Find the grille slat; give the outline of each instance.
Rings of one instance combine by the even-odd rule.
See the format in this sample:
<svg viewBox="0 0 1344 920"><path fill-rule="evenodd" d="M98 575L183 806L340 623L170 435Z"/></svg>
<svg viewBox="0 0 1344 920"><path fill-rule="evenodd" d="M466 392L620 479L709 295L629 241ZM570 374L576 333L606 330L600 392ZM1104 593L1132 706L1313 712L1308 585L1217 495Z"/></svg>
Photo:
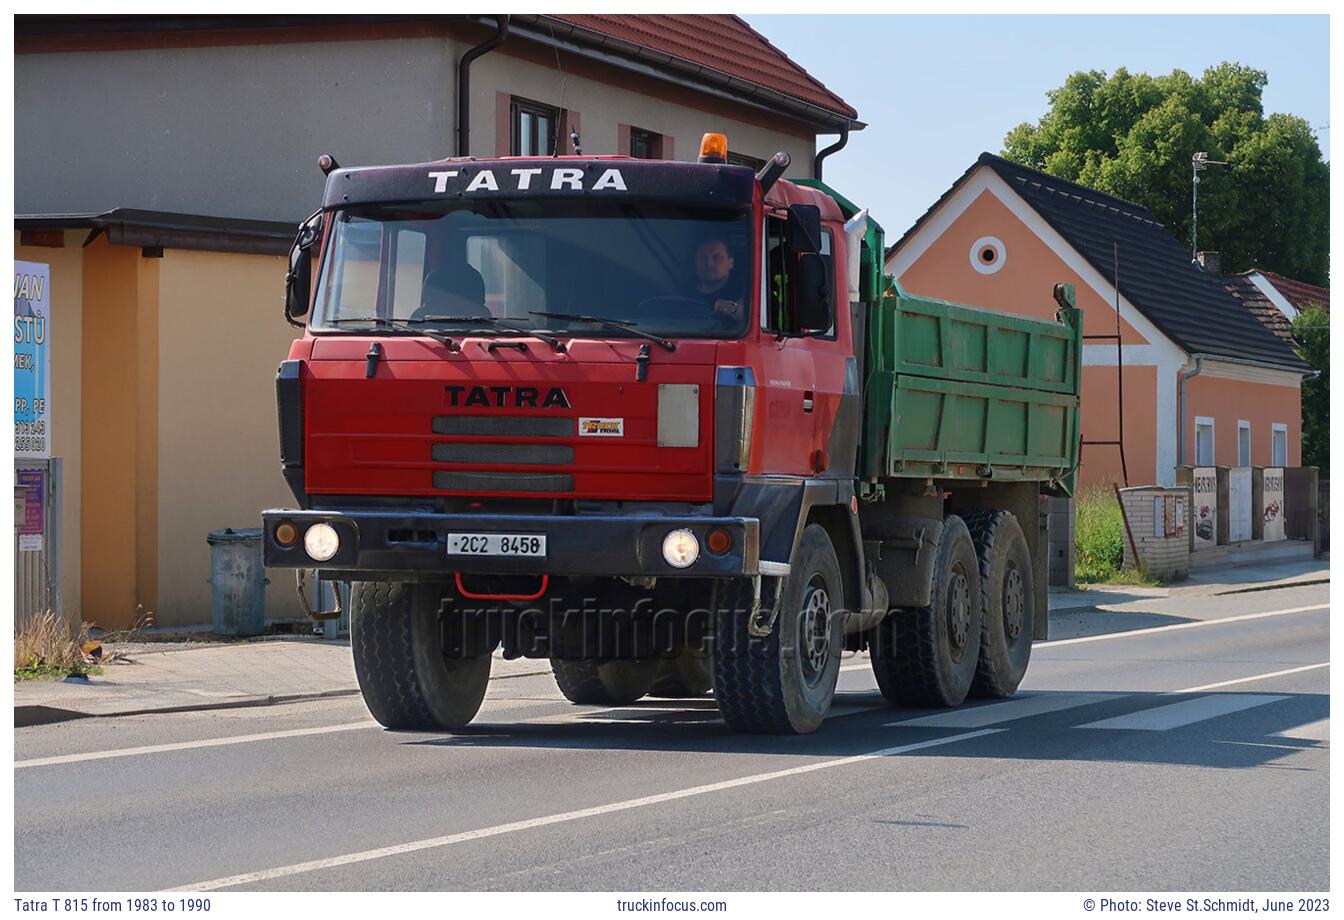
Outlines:
<svg viewBox="0 0 1344 920"><path fill-rule="evenodd" d="M432 430L434 434L469 436L543 437L568 437L576 435L576 420L570 417L507 416L434 416L432 420Z"/></svg>
<svg viewBox="0 0 1344 920"><path fill-rule="evenodd" d="M434 471L433 476L433 486L438 489L460 491L566 492L574 491L574 476L563 474L507 473L483 472Z"/></svg>
<svg viewBox="0 0 1344 920"><path fill-rule="evenodd" d="M433 461L447 463L483 463L569 465L574 462L574 447L566 445L538 444L486 444L440 443L432 445L431 456Z"/></svg>

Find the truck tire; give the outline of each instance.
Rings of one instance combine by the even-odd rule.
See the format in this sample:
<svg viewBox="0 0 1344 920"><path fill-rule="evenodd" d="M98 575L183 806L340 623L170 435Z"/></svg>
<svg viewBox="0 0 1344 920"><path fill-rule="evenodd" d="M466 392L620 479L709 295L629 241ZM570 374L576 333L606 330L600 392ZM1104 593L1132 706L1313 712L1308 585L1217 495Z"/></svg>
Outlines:
<svg viewBox="0 0 1344 920"><path fill-rule="evenodd" d="M1001 698L1013 695L1024 677L1030 659L1035 613L1035 599L1032 564L1026 539L1015 516L1004 510L987 510L968 515L966 521L976 547L979 566L983 609L982 636L976 676L970 693L979 697Z"/></svg>
<svg viewBox="0 0 1344 920"><path fill-rule="evenodd" d="M557 685L564 696L573 703L583 705L628 705L640 699L650 690L658 669L658 662L653 659L625 660L580 659L575 660L552 658L550 662Z"/></svg>
<svg viewBox="0 0 1344 920"><path fill-rule="evenodd" d="M767 636L752 636L747 628L753 597L751 580L737 579L721 581L715 591L715 639L713 659L713 686L721 715L731 728L744 733L803 734L815 731L829 711L838 677L844 632L843 586L838 559L825 528L811 523L804 530L792 562L791 571L780 592L778 614Z"/></svg>
<svg viewBox="0 0 1344 920"><path fill-rule="evenodd" d="M660 660L656 677L649 692L649 696L677 699L700 697L709 692L712 686L712 662L709 656L686 650L676 657Z"/></svg>
<svg viewBox="0 0 1344 920"><path fill-rule="evenodd" d="M872 668L883 696L894 705L952 707L960 705L968 695L976 675L982 629L982 605L979 570L974 543L963 519L951 514L945 520L933 567L931 605L919 608L894 608L876 628L871 653Z"/></svg>
<svg viewBox="0 0 1344 920"><path fill-rule="evenodd" d="M374 718L389 729L408 730L456 729L466 725L478 712L487 688L491 664L489 652L469 657L450 657L443 652L439 615L442 592L437 584L399 582L355 582L352 590L350 630L355 672L365 702Z"/></svg>

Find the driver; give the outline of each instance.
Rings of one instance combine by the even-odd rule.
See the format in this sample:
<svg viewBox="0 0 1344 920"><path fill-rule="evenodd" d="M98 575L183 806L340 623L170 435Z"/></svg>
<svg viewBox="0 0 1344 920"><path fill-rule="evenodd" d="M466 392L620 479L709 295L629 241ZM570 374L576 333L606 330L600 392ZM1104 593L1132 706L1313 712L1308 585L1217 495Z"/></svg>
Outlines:
<svg viewBox="0 0 1344 920"><path fill-rule="evenodd" d="M743 303L742 293L734 278L733 272L735 261L726 243L722 238L712 237L699 244L695 253L695 267L697 279L695 294L697 299L712 300L714 317L726 321L736 321L741 318Z"/></svg>

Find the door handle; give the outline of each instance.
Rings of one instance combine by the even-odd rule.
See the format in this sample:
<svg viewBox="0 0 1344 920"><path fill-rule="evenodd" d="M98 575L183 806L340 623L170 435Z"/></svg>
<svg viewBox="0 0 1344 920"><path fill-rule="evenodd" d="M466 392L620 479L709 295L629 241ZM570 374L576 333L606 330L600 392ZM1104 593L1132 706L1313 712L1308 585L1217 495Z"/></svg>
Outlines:
<svg viewBox="0 0 1344 920"><path fill-rule="evenodd" d="M811 390L806 390L803 394L803 411L810 414L813 410L814 402L814 392Z"/></svg>

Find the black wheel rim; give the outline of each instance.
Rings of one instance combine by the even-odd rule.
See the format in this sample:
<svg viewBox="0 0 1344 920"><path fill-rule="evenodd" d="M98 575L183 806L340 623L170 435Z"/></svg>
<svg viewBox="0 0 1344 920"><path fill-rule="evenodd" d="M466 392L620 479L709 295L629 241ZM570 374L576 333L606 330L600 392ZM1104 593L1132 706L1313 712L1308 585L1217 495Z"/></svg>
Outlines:
<svg viewBox="0 0 1344 920"><path fill-rule="evenodd" d="M799 619L799 644L802 669L804 680L810 685L817 684L825 670L830 650L830 600L824 581L818 573L811 578L804 592Z"/></svg>
<svg viewBox="0 0 1344 920"><path fill-rule="evenodd" d="M968 646L971 615L970 581L961 566L957 564L952 571L946 599L945 618L950 646L951 656L954 661L960 661Z"/></svg>
<svg viewBox="0 0 1344 920"><path fill-rule="evenodd" d="M1010 564L1005 571L1002 589L1002 609L1004 634L1011 643L1021 635L1024 626L1025 594L1025 587L1021 572L1016 565Z"/></svg>

